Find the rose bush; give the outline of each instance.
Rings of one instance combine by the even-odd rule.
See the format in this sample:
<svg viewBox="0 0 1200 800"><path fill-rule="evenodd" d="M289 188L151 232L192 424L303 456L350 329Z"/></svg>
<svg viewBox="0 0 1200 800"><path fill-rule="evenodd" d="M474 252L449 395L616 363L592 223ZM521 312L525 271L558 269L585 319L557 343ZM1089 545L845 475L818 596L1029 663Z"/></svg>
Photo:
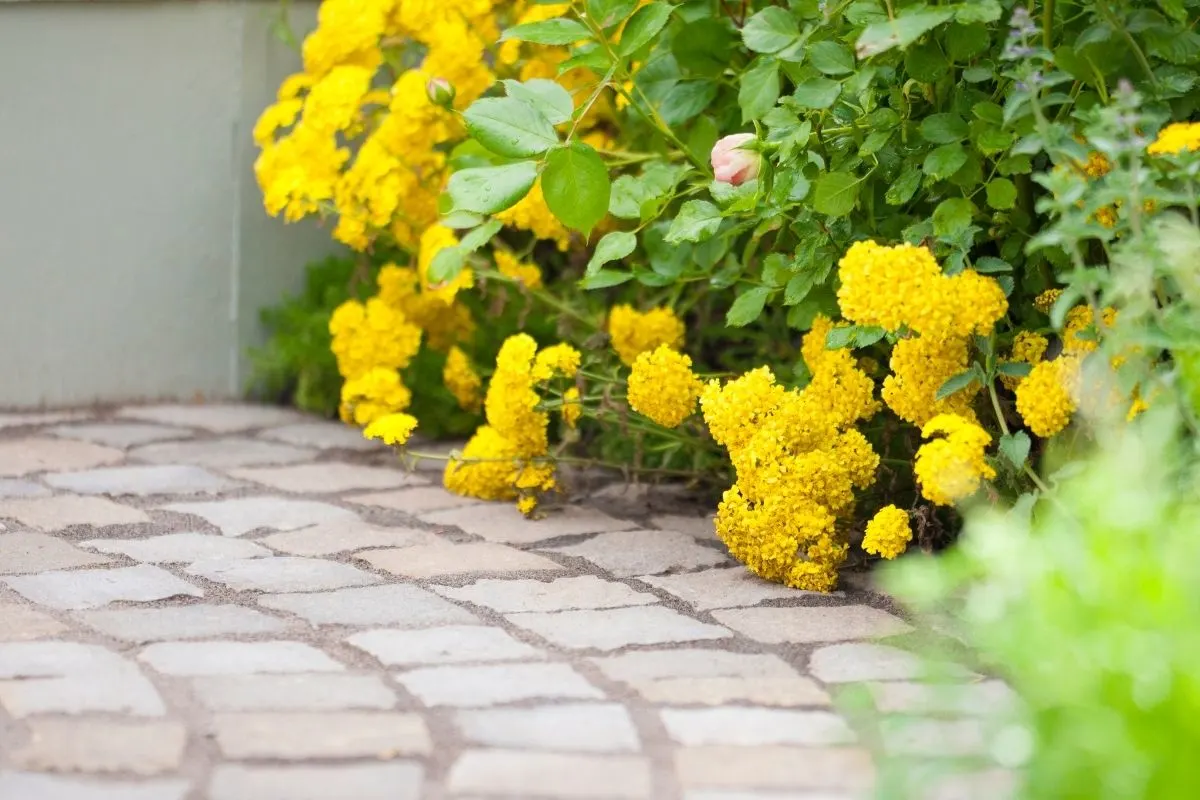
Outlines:
<svg viewBox="0 0 1200 800"><path fill-rule="evenodd" d="M480 424L446 466L445 485L460 494L517 502L527 514L560 486L560 464L611 466L638 478L686 478L723 488L716 530L732 553L758 575L801 588L829 590L852 549L895 558L914 540L927 549L949 541L958 529L957 508L977 497L1006 502L1047 488L1038 462L1049 442L1078 439L1075 412L1085 401L1115 404L1131 419L1199 361L1183 327L1147 333L1148 296L1164 316L1178 304L1177 291L1157 275L1129 287L1118 267L1148 226L1195 230L1195 126L1159 129L1194 112L1200 43L1191 2L1045 2L1038 18L1001 0L949 3L793 0L787 4L586 0L565 4L324 0L317 29L303 41L304 71L288 79L254 131L263 151L255 166L268 211L286 218L330 217L335 238L381 263L371 299L346 301L329 319L344 418L399 446L437 409L417 410L410 378L422 357L437 360L443 390ZM1127 96L1122 80L1140 91L1135 125Z"/></svg>

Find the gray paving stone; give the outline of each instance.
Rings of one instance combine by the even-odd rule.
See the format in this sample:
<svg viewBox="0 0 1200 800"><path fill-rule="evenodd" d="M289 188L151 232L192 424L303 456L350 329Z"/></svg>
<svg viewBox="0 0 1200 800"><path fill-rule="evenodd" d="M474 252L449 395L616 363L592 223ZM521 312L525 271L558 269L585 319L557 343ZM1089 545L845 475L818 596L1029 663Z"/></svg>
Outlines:
<svg viewBox="0 0 1200 800"><path fill-rule="evenodd" d="M809 671L820 680L826 683L838 683L883 680L908 680L923 676L926 671L919 658L910 652L888 646L870 643L847 643L827 646L816 650L809 659Z"/></svg>
<svg viewBox="0 0 1200 800"><path fill-rule="evenodd" d="M195 678L192 682L192 692L204 706L213 711L319 711L361 709L392 709L397 698L378 676L331 673L312 674L215 676Z"/></svg>
<svg viewBox="0 0 1200 800"><path fill-rule="evenodd" d="M233 437L209 440L166 442L145 445L129 451L128 458L155 464L189 464L218 469L225 469L258 465L289 464L314 458L317 454L315 450L245 437Z"/></svg>
<svg viewBox="0 0 1200 800"><path fill-rule="evenodd" d="M425 479L396 468L376 467L338 462L321 462L321 463L279 467L250 468L233 470L229 473L237 478L254 482L280 491L305 494L328 494L353 490L388 489L426 483Z"/></svg>
<svg viewBox="0 0 1200 800"><path fill-rule="evenodd" d="M222 530L223 535L236 537L260 528L266 528L279 531L288 531L328 522L358 520L354 512L327 503L305 500L265 496L231 499L207 502L174 504L165 506L164 510L199 516Z"/></svg>
<svg viewBox="0 0 1200 800"><path fill-rule="evenodd" d="M806 797L792 793L799 790L865 790L871 786L875 774L869 753L857 748L815 748L788 746L735 747L729 746L700 746L681 748L675 751L675 763L677 776L684 789L730 790L740 792L756 788L788 790L788 797Z"/></svg>
<svg viewBox="0 0 1200 800"><path fill-rule="evenodd" d="M657 528L686 534L698 540L716 540L714 516L689 516L669 514L665 515L655 515L650 518L650 522Z"/></svg>
<svg viewBox="0 0 1200 800"><path fill-rule="evenodd" d="M185 428L139 423L100 423L59 425L48 431L59 437L84 441L125 449L135 446L161 441L184 438L191 435L192 431Z"/></svg>
<svg viewBox="0 0 1200 800"><path fill-rule="evenodd" d="M80 550L64 540L43 533L18 532L0 534L0 574L22 574L111 563L111 559Z"/></svg>
<svg viewBox="0 0 1200 800"><path fill-rule="evenodd" d="M270 535L259 540L265 545L277 551L292 555L307 556L321 556L367 549L400 548L436 544L442 540L430 532L407 528L392 528L375 525L356 519L338 521Z"/></svg>
<svg viewBox="0 0 1200 800"><path fill-rule="evenodd" d="M531 664L503 664L479 666L442 666L417 669L397 674L395 679L427 706L476 707L536 699L604 699L603 693L565 663L535 663Z"/></svg>
<svg viewBox="0 0 1200 800"><path fill-rule="evenodd" d="M653 796L650 763L643 757L616 755L544 753L515 750L470 750L463 753L451 768L446 783L451 792L476 792L507 797L528 798L538 796L559 798L566 800L577 798L648 800Z"/></svg>
<svg viewBox="0 0 1200 800"><path fill-rule="evenodd" d="M659 599L650 593L636 591L621 583L603 580L595 576L586 575L560 578L546 582L535 580L509 580L483 579L464 587L431 587L438 593L457 601L473 603L504 613L556 611L574 609L594 609L653 604Z"/></svg>
<svg viewBox="0 0 1200 800"><path fill-rule="evenodd" d="M613 609L511 614L505 616L510 622L533 632L559 646L571 649L590 649L613 650L632 645L658 644L727 638L733 635L722 627L696 621L673 610L658 606Z"/></svg>
<svg viewBox="0 0 1200 800"><path fill-rule="evenodd" d="M731 609L716 610L711 613L718 621L755 640L771 644L839 641L890 636L911 631L911 626L897 617L869 606L861 605L825 606Z"/></svg>
<svg viewBox="0 0 1200 800"><path fill-rule="evenodd" d="M133 716L161 716L166 712L161 697L152 685L131 662L102 647L71 642L19 642L0 645L0 703L11 716L21 718L39 714L117 713Z"/></svg>
<svg viewBox="0 0 1200 800"><path fill-rule="evenodd" d="M381 578L349 565L330 560L284 556L272 556L264 558L244 559L216 559L194 563L185 570L188 574L200 576L238 591L289 592L309 592L379 583Z"/></svg>
<svg viewBox="0 0 1200 800"><path fill-rule="evenodd" d="M189 788L188 783L181 779L165 779L149 781L129 782L98 781L93 779L56 776L24 772L0 772L0 800L184 800Z"/></svg>
<svg viewBox="0 0 1200 800"><path fill-rule="evenodd" d="M53 608L68 610L94 609L116 601L149 602L180 596L203 597L202 590L155 566L143 564L133 567L44 572L34 575L23 575L4 578L3 582L31 601Z"/></svg>
<svg viewBox="0 0 1200 800"><path fill-rule="evenodd" d="M137 659L163 674L186 676L324 672L341 672L345 667L324 653L304 643L288 641L246 642L220 641L176 642L152 644L142 650Z"/></svg>
<svg viewBox="0 0 1200 800"><path fill-rule="evenodd" d="M27 641L55 636L66 631L67 627L48 615L19 604L0 602L0 642L13 641Z"/></svg>
<svg viewBox="0 0 1200 800"><path fill-rule="evenodd" d="M828 745L852 743L856 738L842 718L829 711L803 711L774 708L725 707L696 709L667 708L660 711L660 717L668 733L674 741L686 746L723 745L744 746L783 745Z"/></svg>
<svg viewBox="0 0 1200 800"><path fill-rule="evenodd" d="M618 703L569 703L526 708L507 708L457 711L453 717L456 725L468 741L493 747L553 751L600 752L638 752L640 748L639 736L627 710Z"/></svg>
<svg viewBox="0 0 1200 800"><path fill-rule="evenodd" d="M294 761L310 759L338 759L372 757L383 759L407 755L427 755L433 745L422 717L412 713L364 711L341 711L337 712L254 712L244 713L222 712L214 715L213 726L218 746L224 756L233 759L273 759Z"/></svg>
<svg viewBox="0 0 1200 800"><path fill-rule="evenodd" d="M491 542L515 544L531 544L562 536L623 530L636 527L634 523L610 517L595 509L576 506L568 506L550 511L547 517L536 521L527 519L511 504L501 505L497 504L488 508L488 513L481 513L474 507L456 508L422 514L420 517L425 523L458 527L468 533L477 535Z"/></svg>
<svg viewBox="0 0 1200 800"><path fill-rule="evenodd" d="M50 496L50 490L39 484L28 481L12 479L0 479L0 498L25 498Z"/></svg>
<svg viewBox="0 0 1200 800"><path fill-rule="evenodd" d="M387 447L378 441L366 439L359 428L337 422L320 420L322 421L304 422L270 428L257 434L262 438L297 446L322 450L354 450L361 451L382 450Z"/></svg>
<svg viewBox="0 0 1200 800"><path fill-rule="evenodd" d="M617 577L629 577L662 573L731 563L728 556L712 548L698 544L693 537L672 531L632 530L602 534L582 543L553 549L554 552L584 558Z"/></svg>
<svg viewBox="0 0 1200 800"><path fill-rule="evenodd" d="M565 572L564 567L546 558L509 547L492 543L445 544L365 551L355 556L375 567L401 577L420 579L448 578L469 575L502 575L519 577L521 573Z"/></svg>
<svg viewBox="0 0 1200 800"><path fill-rule="evenodd" d="M64 496L0 501L0 517L13 518L27 526L39 530L51 532L78 525L90 525L96 527L137 524L150 522L149 516L143 511L102 498L65 495Z"/></svg>
<svg viewBox="0 0 1200 800"><path fill-rule="evenodd" d="M289 409L274 407L239 404L186 405L180 404L168 404L153 406L133 406L121 409L118 413L119 417L188 428L197 428L216 433L230 433L265 427L296 423L307 419L302 415Z"/></svg>
<svg viewBox="0 0 1200 800"><path fill-rule="evenodd" d="M83 412L19 412L17 413L0 413L0 431L8 428L49 425L67 421L86 418L87 414Z"/></svg>
<svg viewBox="0 0 1200 800"><path fill-rule="evenodd" d="M640 576L639 580L669 593L700 611L722 608L752 606L766 600L781 599L790 599L810 593L789 588L762 580L743 567L709 569L700 572L653 576Z"/></svg>
<svg viewBox="0 0 1200 800"><path fill-rule="evenodd" d="M271 634L287 630L289 625L282 620L254 610L235 605L210 605L197 604L152 608L131 608L82 612L75 615L85 624L113 638L136 643L197 639L225 636Z"/></svg>
<svg viewBox="0 0 1200 800"><path fill-rule="evenodd" d="M454 494L438 486L417 486L403 489L354 495L345 498L347 502L398 511L414 515L426 512L481 505L484 501Z"/></svg>
<svg viewBox="0 0 1200 800"><path fill-rule="evenodd" d="M183 465L153 465L116 467L50 474L44 477L45 482L55 488L87 495L134 495L138 496L212 494L235 487L236 484L199 467Z"/></svg>
<svg viewBox="0 0 1200 800"><path fill-rule="evenodd" d="M627 684L653 703L720 705L737 702L758 705L788 707L799 706L828 706L832 702L825 691L809 678L801 675L790 665L774 654L751 654L709 649L674 649L637 651L591 659L609 679Z"/></svg>
<svg viewBox="0 0 1200 800"><path fill-rule="evenodd" d="M397 584L342 589L318 594L307 593L271 595L259 598L259 604L265 607L298 615L313 625L385 625L406 628L477 622L476 617L467 611L419 587Z"/></svg>
<svg viewBox="0 0 1200 800"><path fill-rule="evenodd" d="M987 739L985 721L980 719L931 719L908 716L893 716L880 719L879 734L885 752L895 756L914 756L930 758L951 758L983 755L987 749Z"/></svg>
<svg viewBox="0 0 1200 800"><path fill-rule="evenodd" d="M198 561L214 559L241 559L270 556L272 551L252 542L228 538L219 535L189 532L183 532L136 539L98 539L81 542L82 546L104 553L125 555L137 561L148 563L192 563Z"/></svg>
<svg viewBox="0 0 1200 800"><path fill-rule="evenodd" d="M28 720L29 742L12 752L10 759L18 768L41 771L107 773L131 773L142 776L156 775L177 770L181 762L188 734L181 723L165 721L127 721L92 719L67 719L50 717Z"/></svg>
<svg viewBox="0 0 1200 800"><path fill-rule="evenodd" d="M248 766L227 764L216 767L207 800L332 800L343 798L347 800L420 800L423 769L416 763L384 763L340 766Z"/></svg>
<svg viewBox="0 0 1200 800"><path fill-rule="evenodd" d="M348 643L370 654L387 666L407 666L475 662L529 660L543 658L542 652L515 639L503 630L476 625L454 625L418 630L379 630L367 631L353 635L347 639Z"/></svg>
<svg viewBox="0 0 1200 800"><path fill-rule="evenodd" d="M83 442L68 441L46 437L31 437L0 442L0 476L18 477L41 472L85 469L118 462L124 457L119 450Z"/></svg>
<svg viewBox="0 0 1200 800"><path fill-rule="evenodd" d="M887 681L869 684L869 688L877 710L886 713L912 713L916 714L949 713L965 715L1000 715L1014 710L1019 704L1019 697L1001 680L987 680L978 682L956 683L919 683L907 681Z"/></svg>

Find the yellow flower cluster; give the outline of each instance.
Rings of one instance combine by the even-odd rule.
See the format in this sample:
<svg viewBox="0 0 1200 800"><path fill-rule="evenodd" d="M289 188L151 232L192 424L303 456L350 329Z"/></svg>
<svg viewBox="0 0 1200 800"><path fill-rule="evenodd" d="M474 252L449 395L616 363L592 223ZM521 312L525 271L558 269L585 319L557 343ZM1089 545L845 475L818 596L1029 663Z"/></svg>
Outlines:
<svg viewBox="0 0 1200 800"><path fill-rule="evenodd" d="M335 356L340 374L347 379L355 378L376 367L384 367L399 370L407 366L420 348L421 329L409 322L404 313L373 297L364 304L354 300L348 301L337 308L331 316L329 326L332 339L331 348Z"/></svg>
<svg viewBox="0 0 1200 800"><path fill-rule="evenodd" d="M894 559L905 551L912 536L912 531L908 513L893 505L888 505L878 511L866 526L862 547L868 553L879 555L886 559Z"/></svg>
<svg viewBox="0 0 1200 800"><path fill-rule="evenodd" d="M1024 422L1035 435L1045 438L1055 435L1068 425L1076 407L1074 391L1080 377L1081 357L1064 354L1056 359L1039 363L1021 380L1016 389L1016 407Z"/></svg>
<svg viewBox="0 0 1200 800"><path fill-rule="evenodd" d="M1049 345L1049 340L1043 335L1029 331L1020 331L1014 338L1010 358L1004 359L1005 363L1025 363L1031 365L1036 365L1042 360ZM1008 389L1015 390L1021 379L1013 376L1001 375L1001 381Z"/></svg>
<svg viewBox="0 0 1200 800"><path fill-rule="evenodd" d="M363 433L366 438L380 440L389 445L404 446L417 426L417 419L405 413L393 413L379 418L367 425Z"/></svg>
<svg viewBox="0 0 1200 800"><path fill-rule="evenodd" d="M537 289L542 287L542 275L541 270L536 264L519 261L511 252L504 250L496 250L494 255L498 271L502 274L519 282L527 289Z"/></svg>
<svg viewBox="0 0 1200 800"><path fill-rule="evenodd" d="M455 397L460 407L468 412L476 412L480 409L482 381L464 351L457 346L450 348L443 370L443 383Z"/></svg>
<svg viewBox="0 0 1200 800"><path fill-rule="evenodd" d="M388 264L382 268L377 278L378 299L403 313L408 320L424 331L427 344L437 352L446 352L457 343L468 341L474 332L475 323L469 310L460 304L446 301L438 292L420 292L421 281L415 269Z"/></svg>
<svg viewBox="0 0 1200 800"><path fill-rule="evenodd" d="M924 497L937 505L950 505L975 493L983 480L995 478L996 472L985 460L985 449L991 442L991 436L981 427L972 421L953 414L944 414L933 418L922 427L922 438L929 439L940 433L944 436L925 443L918 450L914 466L914 472Z"/></svg>
<svg viewBox="0 0 1200 800"><path fill-rule="evenodd" d="M1161 155L1178 154L1185 151L1194 151L1200 149L1200 123L1194 122L1184 123L1179 122L1168 125L1160 131L1156 139L1148 148L1148 152L1152 155Z"/></svg>
<svg viewBox="0 0 1200 800"><path fill-rule="evenodd" d="M411 393L401 380L397 370L389 368L378 367L369 370L357 377L348 380L342 385L339 413L342 421L360 426L367 426L381 418L407 409L411 402Z"/></svg>
<svg viewBox="0 0 1200 800"><path fill-rule="evenodd" d="M691 359L666 345L660 345L657 349L639 354L635 360L627 384L627 397L630 407L637 412L668 428L676 427L692 414L703 386L702 381L691 371Z"/></svg>
<svg viewBox="0 0 1200 800"><path fill-rule="evenodd" d="M644 313L637 311L628 305L617 305L611 309L608 321L608 331L614 349L623 363L630 367L639 354L656 349L662 344L676 350L681 349L684 341L685 327L673 310L667 307L658 307Z"/></svg>
<svg viewBox="0 0 1200 800"><path fill-rule="evenodd" d="M724 384L712 380L701 394L701 407L711 435L728 449L737 474L737 482L725 492L717 516L716 531L731 553L758 576L798 588L829 592L836 584L838 567L844 559L848 547L835 522L852 509L855 489L863 489L873 484L879 457L853 424L872 415L878 407L872 396L873 382L859 371L847 351L825 351L824 342L832 324L821 318L803 340L802 349L814 378L804 390L788 390L777 385L769 368L758 368Z"/></svg>

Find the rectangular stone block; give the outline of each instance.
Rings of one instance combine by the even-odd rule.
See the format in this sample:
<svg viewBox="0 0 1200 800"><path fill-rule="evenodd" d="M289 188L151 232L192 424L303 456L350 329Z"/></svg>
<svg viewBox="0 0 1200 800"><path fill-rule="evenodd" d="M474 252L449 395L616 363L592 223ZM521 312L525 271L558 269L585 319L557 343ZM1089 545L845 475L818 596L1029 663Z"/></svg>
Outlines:
<svg viewBox="0 0 1200 800"><path fill-rule="evenodd" d="M424 579L450 578L467 575L504 575L518 577L522 573L562 572L566 569L549 559L506 546L490 543L471 543L467 544L443 544L361 552L357 557L377 568L405 578Z"/></svg>
<svg viewBox="0 0 1200 800"><path fill-rule="evenodd" d="M804 606L714 610L713 615L718 621L755 640L770 644L826 642L883 637L906 633L912 630L910 625L897 617L875 608L863 605L842 606Z"/></svg>
<svg viewBox="0 0 1200 800"><path fill-rule="evenodd" d="M174 642L153 644L143 649L137 659L163 674L190 676L275 673L340 672L345 668L324 653L304 643L288 641L244 642L218 641L200 642Z"/></svg>
<svg viewBox="0 0 1200 800"><path fill-rule="evenodd" d="M399 584L349 588L328 592L269 595L259 598L259 604L267 608L296 614L314 626L325 625L387 625L405 628L416 628L450 624L468 624L478 621L473 614L419 587Z"/></svg>
<svg viewBox="0 0 1200 800"><path fill-rule="evenodd" d="M618 703L570 703L527 708L503 708L461 711L455 713L455 723L466 739L478 744L501 748L558 751L634 753L640 750L640 739L628 711Z"/></svg>
<svg viewBox="0 0 1200 800"><path fill-rule="evenodd" d="M188 733L180 722L135 721L51 718L32 719L27 722L30 738L27 744L15 750L10 757L18 768L40 771L71 772L130 773L147 776L175 771L181 762Z"/></svg>
<svg viewBox="0 0 1200 800"><path fill-rule="evenodd" d="M754 747L768 745L822 745L845 744L855 741L855 736L842 718L830 711L804 711L772 708L724 707L696 709L667 708L659 713L671 739L686 746L725 745Z"/></svg>
<svg viewBox="0 0 1200 800"><path fill-rule="evenodd" d="M0 642L26 641L56 636L66 631L67 627L50 616L19 604L0 602Z"/></svg>
<svg viewBox="0 0 1200 800"><path fill-rule="evenodd" d="M386 468L336 462L315 463L283 467L237 469L230 472L233 477L253 482L281 491L304 494L329 494L354 490L389 489L426 483L425 479L396 468Z"/></svg>
<svg viewBox="0 0 1200 800"><path fill-rule="evenodd" d="M143 511L102 498L65 495L54 497L5 500L0 502L0 517L13 518L24 525L41 531L52 532L78 525L101 527L117 525L131 525L150 522L149 516Z"/></svg>
<svg viewBox="0 0 1200 800"><path fill-rule="evenodd" d="M603 699L604 694L566 664L507 664L480 666L446 666L417 669L397 674L395 679L427 706L478 707L534 699Z"/></svg>
<svg viewBox="0 0 1200 800"><path fill-rule="evenodd" d="M67 642L20 642L0 645L0 703L12 717L23 718L38 714L112 713L133 716L162 716L166 710L157 691L135 666L117 654L99 646Z"/></svg>
<svg viewBox="0 0 1200 800"><path fill-rule="evenodd" d="M861 791L870 788L874 779L874 767L867 751L853 748L814 748L779 746L741 747L720 746L683 747L675 752L675 764L678 778L685 790L702 788L744 792L749 789L768 789L792 791L837 790Z"/></svg>
<svg viewBox="0 0 1200 800"><path fill-rule="evenodd" d="M430 524L456 527L491 542L513 544L530 544L568 535L624 530L636 527L634 523L610 517L595 509L575 506L554 509L543 520L529 520L512 505L493 505L485 515L473 507L458 508L422 514L421 520Z"/></svg>
<svg viewBox="0 0 1200 800"><path fill-rule="evenodd" d="M192 564L186 572L224 585L236 591L283 592L312 592L356 586L363 586L380 582L379 577L349 565L330 560L298 557L272 556L267 558L209 560Z"/></svg>
<svg viewBox="0 0 1200 800"><path fill-rule="evenodd" d="M464 587L433 587L434 591L458 601L484 606L500 613L541 612L581 609L595 609L654 604L659 598L647 592L638 592L621 583L603 580L595 576L585 575L560 578L550 581L528 580L483 579Z"/></svg>
<svg viewBox="0 0 1200 800"><path fill-rule="evenodd" d="M506 619L514 624L531 631L561 647L572 649L614 650L631 645L659 644L728 638L733 635L722 627L696 621L673 610L658 605L628 608L515 614L506 615Z"/></svg>
<svg viewBox="0 0 1200 800"><path fill-rule="evenodd" d="M235 764L222 764L214 770L207 800L332 800L339 797L348 800L420 800L423 771L418 763L373 763L339 766L250 766Z"/></svg>
<svg viewBox="0 0 1200 800"><path fill-rule="evenodd" d="M626 756L578 755L495 749L491 750L470 750L462 754L451 770L446 782L452 792L485 794L522 798L545 796L564 799L583 798L617 798L632 800L651 800L652 784L649 760L641 757Z"/></svg>
<svg viewBox="0 0 1200 800"><path fill-rule="evenodd" d="M184 800L189 790L188 781L180 779L166 779L134 781L114 781L49 775L26 772L0 772L0 797L5 800Z"/></svg>
<svg viewBox="0 0 1200 800"><path fill-rule="evenodd" d="M328 673L278 675L238 675L203 677L192 679L192 692L204 706L215 711L320 711L362 709L392 709L396 701L395 693L377 676Z"/></svg>
<svg viewBox="0 0 1200 800"><path fill-rule="evenodd" d="M235 605L210 605L197 604L156 608L129 608L81 612L76 616L85 624L113 638L136 643L207 638L227 636L273 634L287 630L290 626L282 620L254 610Z"/></svg>
<svg viewBox="0 0 1200 800"><path fill-rule="evenodd" d="M543 658L542 652L515 639L502 629L475 625L455 625L418 630L376 630L359 633L347 638L348 643L370 654L387 666L400 666L497 661L530 660Z"/></svg>
<svg viewBox="0 0 1200 800"><path fill-rule="evenodd" d="M218 746L225 757L233 759L273 759L294 761L310 759L338 759L371 757L385 759L406 755L427 755L431 748L430 736L423 720L416 714L394 712L343 711L339 712L280 712L216 713L213 724Z"/></svg>
<svg viewBox="0 0 1200 800"><path fill-rule="evenodd" d="M51 608L77 610L97 608L117 601L138 602L150 602L181 596L203 597L202 590L157 567L143 564L133 567L44 572L34 575L13 576L3 579L6 584L31 601Z"/></svg>
<svg viewBox="0 0 1200 800"><path fill-rule="evenodd" d="M12 574L33 573L110 563L110 559L80 550L63 540L43 533L17 532L0 534L0 574Z"/></svg>

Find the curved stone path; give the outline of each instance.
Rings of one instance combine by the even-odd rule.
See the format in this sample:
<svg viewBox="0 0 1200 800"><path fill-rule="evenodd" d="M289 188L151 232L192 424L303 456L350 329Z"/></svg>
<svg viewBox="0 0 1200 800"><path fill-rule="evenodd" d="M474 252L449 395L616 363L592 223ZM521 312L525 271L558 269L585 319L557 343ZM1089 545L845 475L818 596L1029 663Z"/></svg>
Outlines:
<svg viewBox="0 0 1200 800"><path fill-rule="evenodd" d="M902 711L920 691L917 663L905 652L874 641L911 630L879 596L857 590L821 597L762 583L734 565L714 536L710 519L678 499L611 485L531 523L505 505L476 503L444 492L435 473L409 473L351 429L277 408L212 405L132 407L102 412L0 415L0 800L405 800L409 798L643 798L657 800L829 800L859 796L871 788L874 769L857 736L831 703L831 691L846 683L866 683L882 706ZM979 680L965 684L986 705L1004 689Z"/></svg>

